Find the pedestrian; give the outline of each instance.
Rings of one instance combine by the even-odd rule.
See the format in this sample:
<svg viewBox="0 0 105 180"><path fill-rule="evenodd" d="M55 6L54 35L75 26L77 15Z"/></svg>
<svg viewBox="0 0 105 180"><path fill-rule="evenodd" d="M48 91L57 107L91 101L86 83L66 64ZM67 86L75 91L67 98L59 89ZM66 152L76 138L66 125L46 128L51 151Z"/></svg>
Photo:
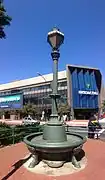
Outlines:
<svg viewBox="0 0 105 180"><path fill-rule="evenodd" d="M67 121L67 115L65 113L63 116L64 121Z"/></svg>
<svg viewBox="0 0 105 180"><path fill-rule="evenodd" d="M96 116L95 118L94 114L91 114L88 124L88 137L90 138L94 138L94 134L96 129L96 127L95 127L93 122L96 120Z"/></svg>
<svg viewBox="0 0 105 180"><path fill-rule="evenodd" d="M42 111L41 121L44 121L45 117L45 111Z"/></svg>
<svg viewBox="0 0 105 180"><path fill-rule="evenodd" d="M100 124L97 118L97 116L96 116L93 114L92 114L89 120L88 125L88 137L90 138L94 138L95 136L95 131L98 129L102 129ZM97 136L98 138L98 133Z"/></svg>

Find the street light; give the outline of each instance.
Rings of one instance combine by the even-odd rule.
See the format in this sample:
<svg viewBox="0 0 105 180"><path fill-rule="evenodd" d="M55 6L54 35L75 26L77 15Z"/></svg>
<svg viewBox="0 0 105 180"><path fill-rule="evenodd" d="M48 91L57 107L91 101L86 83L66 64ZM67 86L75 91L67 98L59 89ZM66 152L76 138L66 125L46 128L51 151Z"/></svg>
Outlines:
<svg viewBox="0 0 105 180"><path fill-rule="evenodd" d="M50 32L48 33L47 42L51 45L52 49L51 55L53 60L53 77L52 90L52 94L50 94L50 96L52 99L52 111L49 122L46 125L44 129L43 136L44 139L53 140L55 142L59 142L68 140L67 139L65 129L64 125L63 127L61 120L60 122L58 118L58 114L57 99L61 97L60 96L58 93L58 60L60 56L59 49L61 44L63 43L64 39L64 34L59 31L60 30L55 28Z"/></svg>
<svg viewBox="0 0 105 180"><path fill-rule="evenodd" d="M43 81L47 82L45 78L41 73L37 72L38 76L40 76L45 80Z"/></svg>
<svg viewBox="0 0 105 180"><path fill-rule="evenodd" d="M62 44L64 40L64 34L59 31L60 30L56 28L52 28L54 29L50 32L48 34L47 40L50 45L51 45L53 52L56 51L58 52L59 50L59 48Z"/></svg>
<svg viewBox="0 0 105 180"><path fill-rule="evenodd" d="M47 81L43 75L41 73L37 72L38 76L42 77L45 82L46 84L47 82ZM42 98L42 104L45 105L43 101L44 101L44 98ZM46 90L46 92L47 92L47 91Z"/></svg>
<svg viewBox="0 0 105 180"><path fill-rule="evenodd" d="M47 81L45 77L39 72L37 72L38 76L42 77L45 82L46 84L47 82ZM50 88L52 89L52 81L50 84ZM44 101L44 97L43 99L42 104L44 105L43 101ZM47 97L48 96L45 97L46 99ZM46 91L47 93L47 88Z"/></svg>
<svg viewBox="0 0 105 180"><path fill-rule="evenodd" d="M39 72L37 72L38 76L42 77L42 78L45 82L46 83L47 82L44 76ZM42 109L44 105L45 108L44 98L46 97L41 98L42 100ZM42 110L42 112L43 112L43 111Z"/></svg>
<svg viewBox="0 0 105 180"><path fill-rule="evenodd" d="M56 123L60 123L58 119L57 102L57 98L60 98L60 95L58 93L58 60L60 56L59 49L59 48L63 42L64 40L64 34L59 31L59 29L55 28L50 32L48 34L47 40L49 44L50 44L52 48L52 52L51 54L53 61L53 77L52 90L52 94L50 95L52 99L52 111L51 118L50 122Z"/></svg>
<svg viewBox="0 0 105 180"><path fill-rule="evenodd" d="M46 79L41 73L37 72L38 76L41 76L44 80L46 82L48 81ZM50 85L51 87L52 90L52 81Z"/></svg>

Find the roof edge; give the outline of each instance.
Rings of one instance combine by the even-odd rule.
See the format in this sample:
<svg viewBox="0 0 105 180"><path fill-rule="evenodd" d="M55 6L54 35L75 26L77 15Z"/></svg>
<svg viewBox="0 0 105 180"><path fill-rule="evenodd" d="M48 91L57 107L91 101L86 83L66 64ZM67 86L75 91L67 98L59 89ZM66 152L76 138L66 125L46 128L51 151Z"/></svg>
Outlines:
<svg viewBox="0 0 105 180"><path fill-rule="evenodd" d="M91 69L101 71L97 68L87 66L77 65L67 64L66 67L70 67L68 66L73 67L74 67L86 69Z"/></svg>

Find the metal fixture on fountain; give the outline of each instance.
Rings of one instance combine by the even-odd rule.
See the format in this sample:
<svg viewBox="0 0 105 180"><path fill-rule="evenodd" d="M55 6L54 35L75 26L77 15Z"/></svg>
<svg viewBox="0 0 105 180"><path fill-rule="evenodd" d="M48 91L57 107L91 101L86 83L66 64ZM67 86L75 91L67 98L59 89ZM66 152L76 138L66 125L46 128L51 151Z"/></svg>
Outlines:
<svg viewBox="0 0 105 180"><path fill-rule="evenodd" d="M29 166L31 168L32 168L36 165L42 160L49 166L52 167L61 167L65 162L70 161L71 161L74 166L80 169L80 165L76 158L76 155L81 151L82 147L86 140L86 138L74 133L68 132L65 131L65 127L62 123L58 118L57 103L57 99L61 97L58 93L58 60L60 56L60 54L59 49L64 40L64 34L60 32L60 30L56 28L55 28L50 32L48 34L47 40L51 47L52 47L52 51L51 55L53 60L53 78L52 89L52 93L50 96L52 99L52 113L50 117L50 120L44 125L44 129L43 132L35 133L29 135L24 138L24 142L25 142L29 150L32 154L33 159Z"/></svg>

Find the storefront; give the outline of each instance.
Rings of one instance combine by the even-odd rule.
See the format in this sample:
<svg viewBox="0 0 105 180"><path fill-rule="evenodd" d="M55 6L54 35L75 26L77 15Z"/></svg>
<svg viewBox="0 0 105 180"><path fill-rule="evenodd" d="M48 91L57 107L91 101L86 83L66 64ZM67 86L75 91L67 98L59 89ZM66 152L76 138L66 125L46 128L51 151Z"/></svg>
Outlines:
<svg viewBox="0 0 105 180"><path fill-rule="evenodd" d="M70 105L73 118L82 119L88 119L92 111L93 112L98 112L100 108L100 100L101 82L101 74L99 70L97 69L90 68L86 67L70 66L68 64L67 68L68 78L68 101Z"/></svg>
<svg viewBox="0 0 105 180"><path fill-rule="evenodd" d="M10 114L9 111L21 109L23 106L23 95L21 94L11 94L13 95L0 96L0 110L2 113L1 112L2 116L1 114L2 117L0 118L7 119L17 119L13 116L17 116L14 114ZM5 112L3 115L4 110Z"/></svg>

